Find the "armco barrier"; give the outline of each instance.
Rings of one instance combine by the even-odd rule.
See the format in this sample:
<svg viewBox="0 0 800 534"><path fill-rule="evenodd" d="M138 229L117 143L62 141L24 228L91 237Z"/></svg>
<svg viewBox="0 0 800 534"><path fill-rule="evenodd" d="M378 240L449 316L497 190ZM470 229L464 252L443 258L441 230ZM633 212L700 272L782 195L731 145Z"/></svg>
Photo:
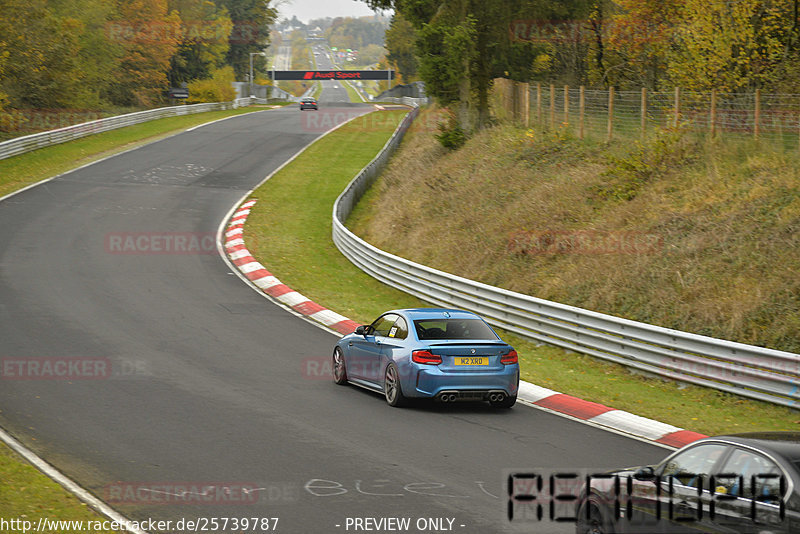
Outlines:
<svg viewBox="0 0 800 534"><path fill-rule="evenodd" d="M387 102L401 104L414 107L424 105L428 103L428 98L401 97L384 97L379 99L375 99L376 102Z"/></svg>
<svg viewBox="0 0 800 534"><path fill-rule="evenodd" d="M414 108L399 126L377 157L365 167L336 200L333 210L333 240L340 251L354 264L378 280L439 306L464 308L480 314L492 324L534 340L612 361L643 372L795 408L800 398L800 355L702 336L615 317L541 299L491 286L433 269L383 251L365 242L347 229L344 222L358 201L379 174L417 114L418 108Z"/></svg>
<svg viewBox="0 0 800 534"><path fill-rule="evenodd" d="M258 103L266 104L266 100L253 98L242 98L231 102L217 103L208 103L176 106L154 109L101 119L58 129L38 133L12 139L0 143L0 159L6 158L41 148L81 138L90 135L162 118L212 111L232 109Z"/></svg>

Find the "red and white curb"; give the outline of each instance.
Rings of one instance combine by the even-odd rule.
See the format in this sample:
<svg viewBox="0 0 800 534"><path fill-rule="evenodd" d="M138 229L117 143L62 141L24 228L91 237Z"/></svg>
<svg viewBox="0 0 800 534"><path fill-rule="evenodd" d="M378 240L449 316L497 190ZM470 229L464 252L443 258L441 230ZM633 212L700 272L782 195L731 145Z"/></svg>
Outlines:
<svg viewBox="0 0 800 534"><path fill-rule="evenodd" d="M561 414L604 428L669 447L678 448L705 437L704 435L571 396L526 382L521 381L517 399L525 404ZM266 294L295 311L341 334L351 334L359 324L316 303L282 283L247 251L243 237L243 226L257 200L253 199L240 205L233 214L224 233L224 248L230 260L248 280Z"/></svg>
<svg viewBox="0 0 800 534"><path fill-rule="evenodd" d="M612 429L618 432L631 435L669 447L678 448L708 436L657 421L632 414L628 412L611 408L607 406L564 394L526 382L521 381L517 398L527 404L564 414L576 419L588 422L594 425Z"/></svg>
<svg viewBox="0 0 800 534"><path fill-rule="evenodd" d="M224 234L224 248L231 262L240 270L242 274L264 293L297 312L321 324L342 334L352 333L359 324L316 303L281 282L252 256L245 246L243 236L243 227L252 207L257 201L251 200L242 204L237 211L233 214Z"/></svg>

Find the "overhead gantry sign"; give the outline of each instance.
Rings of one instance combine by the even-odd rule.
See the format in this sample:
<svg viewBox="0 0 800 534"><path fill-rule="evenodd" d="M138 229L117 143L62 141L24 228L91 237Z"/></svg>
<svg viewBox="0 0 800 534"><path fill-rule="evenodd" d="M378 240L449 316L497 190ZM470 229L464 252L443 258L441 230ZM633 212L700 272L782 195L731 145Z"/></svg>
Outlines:
<svg viewBox="0 0 800 534"><path fill-rule="evenodd" d="M270 71L272 79L276 81L289 80L377 80L381 81L386 80L393 80L396 73L392 70L314 70L292 71L277 71Z"/></svg>

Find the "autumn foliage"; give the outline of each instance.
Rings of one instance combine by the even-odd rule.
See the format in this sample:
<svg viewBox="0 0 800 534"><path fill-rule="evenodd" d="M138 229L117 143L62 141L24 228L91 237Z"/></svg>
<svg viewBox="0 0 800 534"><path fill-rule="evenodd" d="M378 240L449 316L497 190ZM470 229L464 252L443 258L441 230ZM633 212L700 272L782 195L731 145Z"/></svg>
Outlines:
<svg viewBox="0 0 800 534"><path fill-rule="evenodd" d="M250 52L262 51L269 43L269 28L277 14L269 0L72 0L0 0L0 112L32 109L65 110L106 109L117 107L151 107L166 104L168 89L201 80L212 80L215 72L228 67L227 73L246 73Z"/></svg>
<svg viewBox="0 0 800 534"><path fill-rule="evenodd" d="M679 86L687 91L706 91L713 88L722 93L752 92L759 88L773 92L800 92L800 39L799 0L372 0L362 0L371 6L396 11L387 39L388 57L405 76L419 76L426 84L426 90L441 104L457 110L458 122L468 133L490 123L486 98L493 78L599 88L666 90Z"/></svg>

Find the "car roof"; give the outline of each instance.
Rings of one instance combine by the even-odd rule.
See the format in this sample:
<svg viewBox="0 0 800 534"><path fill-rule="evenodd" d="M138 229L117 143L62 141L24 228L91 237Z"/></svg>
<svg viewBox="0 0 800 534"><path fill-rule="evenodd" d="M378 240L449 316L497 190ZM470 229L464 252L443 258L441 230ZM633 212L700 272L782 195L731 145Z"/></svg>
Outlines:
<svg viewBox="0 0 800 534"><path fill-rule="evenodd" d="M478 317L476 314L463 310L443 308L411 308L407 309L392 310L393 313L400 313L412 320L437 319L445 319L445 313L449 314L449 318L468 318L473 319Z"/></svg>
<svg viewBox="0 0 800 534"><path fill-rule="evenodd" d="M711 440L725 441L755 448L792 462L800 462L800 432L788 432L762 432L744 433L716 436L706 439Z"/></svg>

